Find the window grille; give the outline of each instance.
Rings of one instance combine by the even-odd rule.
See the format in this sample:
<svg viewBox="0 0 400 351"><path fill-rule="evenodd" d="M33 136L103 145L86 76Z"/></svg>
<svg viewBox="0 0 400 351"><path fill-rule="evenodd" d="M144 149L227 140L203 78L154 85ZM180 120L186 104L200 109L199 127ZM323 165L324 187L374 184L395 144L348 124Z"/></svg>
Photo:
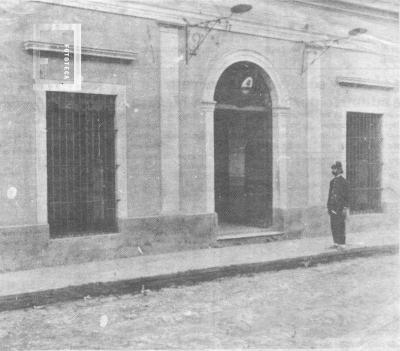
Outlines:
<svg viewBox="0 0 400 351"><path fill-rule="evenodd" d="M55 237L100 232L116 231L115 168L115 135L114 124L115 96L77 93L55 92L46 92L47 147L48 217L51 237Z"/></svg>
<svg viewBox="0 0 400 351"><path fill-rule="evenodd" d="M347 126L346 159L347 179L349 183L349 204L351 212L356 213L360 213L381 212L381 172L382 168L381 153L382 138L381 131L382 115L356 112L347 112Z"/></svg>

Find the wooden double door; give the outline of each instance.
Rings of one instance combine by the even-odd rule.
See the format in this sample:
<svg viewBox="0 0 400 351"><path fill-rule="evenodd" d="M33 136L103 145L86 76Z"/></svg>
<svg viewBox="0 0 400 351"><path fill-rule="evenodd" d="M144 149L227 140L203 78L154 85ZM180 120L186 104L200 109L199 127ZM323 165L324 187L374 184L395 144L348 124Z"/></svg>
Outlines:
<svg viewBox="0 0 400 351"><path fill-rule="evenodd" d="M215 114L214 136L215 184L215 205L219 220L221 222L260 227L268 227L272 225L272 198L273 194L272 177L272 119L269 111L233 110L216 109Z"/></svg>

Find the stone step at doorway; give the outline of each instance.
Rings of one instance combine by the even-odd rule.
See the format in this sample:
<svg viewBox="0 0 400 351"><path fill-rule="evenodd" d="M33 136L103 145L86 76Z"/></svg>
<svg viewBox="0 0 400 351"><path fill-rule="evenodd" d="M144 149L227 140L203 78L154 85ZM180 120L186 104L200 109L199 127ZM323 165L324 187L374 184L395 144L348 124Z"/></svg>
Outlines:
<svg viewBox="0 0 400 351"><path fill-rule="evenodd" d="M269 228L263 228L246 226L222 223L218 227L217 231L216 244L218 247L236 245L268 242L280 240L285 239L285 232L273 230Z"/></svg>

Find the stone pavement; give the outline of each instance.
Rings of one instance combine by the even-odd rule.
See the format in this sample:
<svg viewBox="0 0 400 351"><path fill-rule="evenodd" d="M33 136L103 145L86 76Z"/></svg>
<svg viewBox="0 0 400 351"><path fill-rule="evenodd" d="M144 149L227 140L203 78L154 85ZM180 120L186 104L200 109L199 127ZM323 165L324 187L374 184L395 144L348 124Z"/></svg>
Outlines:
<svg viewBox="0 0 400 351"><path fill-rule="evenodd" d="M93 296L141 292L146 289L158 289L169 285L193 283L231 275L253 273L262 271L287 269L352 258L380 254L393 254L398 252L398 232L383 231L347 234L348 247L344 252L329 248L332 242L330 237L307 238L266 243L206 249L120 259L109 261L99 261L65 266L45 267L38 269L4 273L0 274L0 311L26 307L82 298L89 295Z"/></svg>

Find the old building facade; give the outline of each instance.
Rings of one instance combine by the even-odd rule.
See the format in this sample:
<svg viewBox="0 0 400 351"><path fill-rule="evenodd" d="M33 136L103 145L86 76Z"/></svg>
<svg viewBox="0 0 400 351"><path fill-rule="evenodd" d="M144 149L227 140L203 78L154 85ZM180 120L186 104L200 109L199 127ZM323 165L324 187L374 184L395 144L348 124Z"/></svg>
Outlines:
<svg viewBox="0 0 400 351"><path fill-rule="evenodd" d="M342 162L351 185L349 231L397 227L399 194L398 7L395 1L341 1L295 0L248 1L251 10L241 14L231 14L234 1L112 1L38 0L7 4L3 22L7 29L7 39L2 42L1 160L0 245L2 270L24 269L41 265L52 265L208 247L228 228L249 233L252 229L280 233L286 238L329 235L326 205L331 163L338 160ZM54 24L79 24L81 47L81 87L66 91L59 83L65 74L66 42L71 53L73 39L54 29ZM223 19L201 25L215 18Z"/></svg>

